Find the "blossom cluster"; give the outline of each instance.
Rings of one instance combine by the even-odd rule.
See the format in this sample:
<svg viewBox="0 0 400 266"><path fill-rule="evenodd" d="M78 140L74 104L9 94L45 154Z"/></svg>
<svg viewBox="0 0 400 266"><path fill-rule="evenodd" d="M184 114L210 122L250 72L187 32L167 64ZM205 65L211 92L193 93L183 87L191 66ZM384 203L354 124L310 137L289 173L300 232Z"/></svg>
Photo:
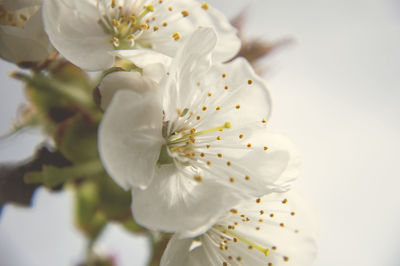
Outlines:
<svg viewBox="0 0 400 266"><path fill-rule="evenodd" d="M103 71L102 79L96 88L99 98L99 107L104 113L98 132L98 151L104 167L109 175L119 186L132 193L132 212L135 222L150 230L174 233L160 261L162 265L311 265L316 253L314 220L306 202L291 188L299 173L300 163L299 155L292 143L284 136L271 133L268 126L271 110L271 95L264 82L244 58L236 58L241 43L234 28L223 14L208 4L189 0L3 0L0 7L1 17L0 56L6 60L19 63L44 60L55 51L84 71ZM30 49L25 48L28 39Z"/></svg>

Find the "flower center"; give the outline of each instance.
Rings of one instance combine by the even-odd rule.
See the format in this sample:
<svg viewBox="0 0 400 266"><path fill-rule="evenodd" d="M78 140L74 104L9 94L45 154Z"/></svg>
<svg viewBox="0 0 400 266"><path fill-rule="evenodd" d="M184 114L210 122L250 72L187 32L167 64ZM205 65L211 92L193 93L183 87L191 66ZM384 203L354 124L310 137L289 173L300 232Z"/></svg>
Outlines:
<svg viewBox="0 0 400 266"><path fill-rule="evenodd" d="M147 14L154 11L154 7L151 5L144 6L144 8L140 13L140 10L133 9L129 7L125 7L116 4L116 0L111 1L110 5L106 5L104 1L98 0L98 7L101 13L101 17L99 21L100 24L106 33L111 35L110 43L114 46L115 49L132 49L135 45L136 40L142 35L144 31L149 29L149 25L146 23L142 23L142 18Z"/></svg>
<svg viewBox="0 0 400 266"><path fill-rule="evenodd" d="M223 125L212 128L207 129L197 132L195 128L187 129L187 128L177 131L173 132L166 137L166 144L163 145L161 149L158 161L158 165L174 163L170 153L177 153L184 157L189 158L193 158L195 155L192 145L196 143L196 137L217 131L221 131L225 129L231 129L231 122L227 122ZM164 121L164 127L168 127L169 123ZM168 129L163 128L163 133Z"/></svg>

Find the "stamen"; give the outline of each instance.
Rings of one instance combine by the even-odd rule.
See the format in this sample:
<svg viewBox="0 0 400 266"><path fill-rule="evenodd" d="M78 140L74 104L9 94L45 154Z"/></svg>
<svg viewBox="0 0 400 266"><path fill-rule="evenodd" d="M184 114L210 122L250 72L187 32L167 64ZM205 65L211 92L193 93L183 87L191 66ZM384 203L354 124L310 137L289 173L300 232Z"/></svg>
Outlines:
<svg viewBox="0 0 400 266"><path fill-rule="evenodd" d="M214 128L208 129L198 132L189 134L174 138L170 140L169 141L170 144L173 144L179 141L185 140L191 137L193 137L209 133L217 131L221 129L227 129L231 128L231 124L230 122L226 122L223 126L216 127Z"/></svg>
<svg viewBox="0 0 400 266"><path fill-rule="evenodd" d="M256 243L253 242L243 237L229 229L229 225L228 228L228 229L223 226L219 225L214 226L214 227L223 233L237 239L261 252L266 256L268 256L270 251L270 249L269 248L265 248Z"/></svg>

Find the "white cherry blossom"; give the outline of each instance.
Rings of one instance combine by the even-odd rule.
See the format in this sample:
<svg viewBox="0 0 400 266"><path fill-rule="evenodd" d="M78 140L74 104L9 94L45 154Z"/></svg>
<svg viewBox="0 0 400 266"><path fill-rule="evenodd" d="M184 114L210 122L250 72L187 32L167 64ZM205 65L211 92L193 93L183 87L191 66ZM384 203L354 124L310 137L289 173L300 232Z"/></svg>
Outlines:
<svg viewBox="0 0 400 266"><path fill-rule="evenodd" d="M0 57L6 60L14 63L31 62L35 62L43 60L49 56L53 52L53 48L50 43L44 29L42 21L41 6L41 1L37 0L2 0L0 3Z"/></svg>
<svg viewBox="0 0 400 266"><path fill-rule="evenodd" d="M254 72L249 64L242 58L226 64L218 63L212 64L211 55L217 41L214 31L209 28L201 28L194 33L178 52L164 76L160 82L154 82L137 73L126 72L109 74L107 83L100 86L101 94L113 99L102 103L107 107L99 131L99 151L106 170L115 181L124 188L133 190L133 214L137 222L151 229L175 232L178 231L185 235L194 235L206 231L222 213L241 200L262 195L274 191L286 191L297 176L300 164L297 153L290 142L284 137L268 133L265 127L270 113L270 95L263 81Z"/></svg>
<svg viewBox="0 0 400 266"><path fill-rule="evenodd" d="M73 63L87 70L102 70L112 66L114 55L109 52L118 49L151 49L165 54L169 56L174 56L177 49L190 34L199 27L205 26L214 28L218 35L217 46L213 53L214 60L223 61L231 59L238 51L240 47L240 41L236 35L236 31L229 23L224 15L207 4L193 0L52 0L45 0L44 7L44 20L47 32L51 41L58 51Z"/></svg>
<svg viewBox="0 0 400 266"><path fill-rule="evenodd" d="M207 232L195 238L181 239L176 235L170 241L162 257L160 266L184 266L188 265L195 266L221 266L236 265L259 266L311 266L316 254L316 240L318 232L318 228L314 214L302 197L292 191L288 193L273 193L257 199L244 202L233 208L216 222Z"/></svg>

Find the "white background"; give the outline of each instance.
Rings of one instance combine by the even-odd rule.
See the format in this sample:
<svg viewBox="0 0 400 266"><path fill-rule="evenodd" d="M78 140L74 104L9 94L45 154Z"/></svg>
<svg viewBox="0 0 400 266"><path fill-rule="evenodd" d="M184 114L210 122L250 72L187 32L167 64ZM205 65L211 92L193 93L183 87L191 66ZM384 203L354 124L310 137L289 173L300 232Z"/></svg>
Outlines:
<svg viewBox="0 0 400 266"><path fill-rule="evenodd" d="M247 6L248 16L245 34L249 37L259 37L269 40L274 40L284 37L293 37L295 42L266 61L264 65L268 67L266 78L274 98L274 112L270 123L274 131L284 133L296 143L302 153L304 168L298 187L311 199L320 217L321 228L317 266L363 266L400 265L400 256L397 249L400 244L400 173L399 169L400 131L400 0L307 0L299 1L279 0L245 1L221 0L211 4L231 16L235 15L241 8ZM0 220L0 266L32 266L71 265L83 255L84 240L73 226L73 196L69 193L50 195L45 191L40 191L35 198L35 208L29 210L12 206L6 207ZM121 265L144 265L148 255L146 239L129 237L116 227L111 227L103 238L101 246L116 256ZM9 79L6 74L13 69L12 65L1 62L0 117L0 132L6 132L18 104L24 100L20 84ZM0 161L17 159L30 153L39 136L31 135L0 143Z"/></svg>

